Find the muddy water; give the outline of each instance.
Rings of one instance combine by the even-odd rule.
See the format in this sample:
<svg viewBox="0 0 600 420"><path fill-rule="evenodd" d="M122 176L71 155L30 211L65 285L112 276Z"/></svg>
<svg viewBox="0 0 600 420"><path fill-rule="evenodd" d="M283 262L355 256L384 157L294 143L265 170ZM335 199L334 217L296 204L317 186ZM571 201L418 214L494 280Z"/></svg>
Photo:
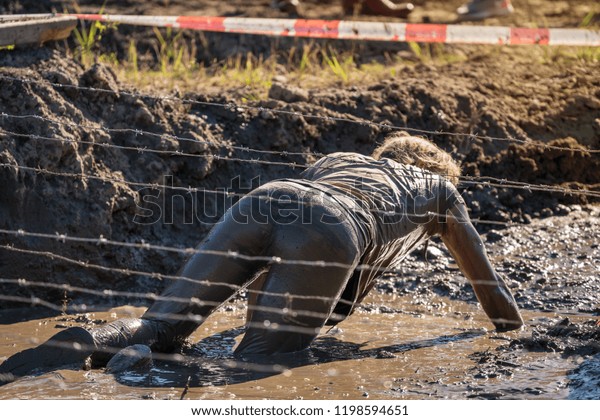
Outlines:
<svg viewBox="0 0 600 420"><path fill-rule="evenodd" d="M192 337L193 346L185 350L182 360L156 360L150 372L114 375L98 370L87 371L66 369L34 377L26 377L0 388L0 399L179 399L188 384L186 399L424 399L505 398L530 399L599 398L598 386L589 379L598 377L598 358L577 356L563 357L558 353L498 350L512 340L530 335L533 325L555 316L549 313L523 312L529 327L522 331L499 334L485 330L493 327L475 305L439 297L425 307L411 302L411 297L396 297L378 293L369 298L369 305L380 309L355 314L331 330L325 329L310 350L296 355L269 359L268 364L260 365L260 361L237 361L231 358L231 350L241 336L244 314L242 305L233 305L213 315ZM49 337L60 327L79 324L73 316L40 319L0 326L0 360ZM88 320L109 320L142 313L144 308L122 307L109 312L89 314ZM570 386L578 383L577 392Z"/></svg>

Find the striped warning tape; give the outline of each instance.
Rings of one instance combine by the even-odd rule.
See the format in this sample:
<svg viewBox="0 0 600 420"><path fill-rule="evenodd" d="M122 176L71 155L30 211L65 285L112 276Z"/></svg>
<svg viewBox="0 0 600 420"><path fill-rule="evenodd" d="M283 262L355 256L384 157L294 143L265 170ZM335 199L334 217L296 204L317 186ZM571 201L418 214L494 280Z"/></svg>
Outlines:
<svg viewBox="0 0 600 420"><path fill-rule="evenodd" d="M333 20L280 19L233 17L181 16L106 15L94 14L74 14L78 19L157 27L169 27L214 32L221 32L275 36L357 40L392 41L411 41L427 43L480 44L507 45L525 45L600 46L600 30L565 28L519 28L496 26L484 26L387 22L376 22ZM51 15L12 15L13 19L18 18L25 19L34 16L53 16ZM10 18L6 16L0 16L0 21Z"/></svg>

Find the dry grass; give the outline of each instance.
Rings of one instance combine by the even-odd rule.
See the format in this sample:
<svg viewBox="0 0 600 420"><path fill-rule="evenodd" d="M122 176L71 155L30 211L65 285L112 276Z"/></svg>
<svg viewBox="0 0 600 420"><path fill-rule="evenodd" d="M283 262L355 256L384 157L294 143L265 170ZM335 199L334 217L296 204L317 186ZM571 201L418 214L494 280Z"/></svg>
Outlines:
<svg viewBox="0 0 600 420"><path fill-rule="evenodd" d="M529 46L521 49L497 46L452 46L441 44L421 44L410 42L406 51L400 54L386 55L384 60L362 63L356 61L354 51L338 50L331 46L313 42L309 42L285 52L273 53L268 57L240 54L222 61L205 64L196 61L198 49L194 42L183 37L180 31L155 29L154 49L151 60L141 60L135 41L131 41L126 58L119 61L114 53L97 54L98 44L105 27L92 25L86 30L85 26L75 34L77 45L74 55L86 66L97 61L110 65L123 81L141 89L163 92L176 90L183 91L243 89L245 99L250 100L265 98L275 76L285 78L290 84L310 89L372 84L384 79L393 78L409 65L424 64L435 66L445 66L466 61L475 56L508 54L525 57L535 63L547 65L568 66L577 62L587 64L600 62L600 48L577 48L538 46Z"/></svg>
<svg viewBox="0 0 600 420"><path fill-rule="evenodd" d="M195 61L196 47L172 32L164 34L157 33L158 45L155 52L155 65L139 65L141 61L133 40L130 45L127 59L117 63L105 55L100 58L104 63L109 63L124 81L140 88L164 91L178 90L183 91L195 91L200 85L204 88L229 89L244 88L253 99L265 98L275 76L284 77L289 83L307 88L321 88L371 84L383 79L394 77L402 68L420 63L440 65L466 60L466 55L459 55L442 45L420 47L419 52L413 51L400 56L387 56L384 62L357 63L353 51L342 51L315 43L307 43L300 47L290 49L284 54L272 54L267 58L250 54L240 54L222 61L205 65Z"/></svg>

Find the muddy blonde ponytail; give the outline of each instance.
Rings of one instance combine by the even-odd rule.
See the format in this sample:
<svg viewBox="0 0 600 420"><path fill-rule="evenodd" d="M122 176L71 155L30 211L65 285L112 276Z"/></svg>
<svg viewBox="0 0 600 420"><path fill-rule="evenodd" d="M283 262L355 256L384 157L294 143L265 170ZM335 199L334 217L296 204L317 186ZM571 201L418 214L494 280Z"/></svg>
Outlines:
<svg viewBox="0 0 600 420"><path fill-rule="evenodd" d="M459 164L452 158L450 154L444 151L427 139L420 137L412 136L405 132L399 132L387 137L382 144L371 154L374 159L388 158L400 163L415 166L446 177L455 185L458 185L461 172Z"/></svg>

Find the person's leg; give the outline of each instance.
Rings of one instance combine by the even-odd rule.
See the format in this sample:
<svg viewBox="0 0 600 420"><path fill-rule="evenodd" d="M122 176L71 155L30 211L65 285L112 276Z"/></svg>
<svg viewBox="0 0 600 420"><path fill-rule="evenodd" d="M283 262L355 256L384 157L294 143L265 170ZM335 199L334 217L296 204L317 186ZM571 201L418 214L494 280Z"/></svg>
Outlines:
<svg viewBox="0 0 600 420"><path fill-rule="evenodd" d="M216 225L198 249L199 253L191 257L179 272L181 279L173 282L140 319L121 319L95 328L89 331L78 327L68 329L59 333L40 346L17 353L0 365L0 384L5 381L37 371L48 371L67 364L81 364L90 355L95 366L102 366L120 349L135 344L146 344L159 351L168 351L192 333L203 320L219 305L225 302L250 280L265 262L237 257L227 252L236 252L240 255L261 256L270 242L271 226L253 217L245 217L252 212L258 213L259 200L255 198L244 198L225 215L223 221Z"/></svg>
<svg viewBox="0 0 600 420"><path fill-rule="evenodd" d="M255 307L256 309L257 302L263 287L265 283L268 272L268 269L267 269L259 273L259 274L247 287L247 302L246 323L248 324L250 322Z"/></svg>
<svg viewBox="0 0 600 420"><path fill-rule="evenodd" d="M141 321L149 321L157 326L157 341L153 346L158 349L168 350L174 345L188 337L204 320L212 312L250 282L258 271L267 264L264 258L273 227L260 218L261 197L257 195L245 197L226 213L223 220L213 228L198 249L198 253L192 256L177 274L182 278L169 285L156 302L150 306Z"/></svg>
<svg viewBox="0 0 600 420"><path fill-rule="evenodd" d="M260 268L266 264L265 260L244 258L264 256L272 229L266 220L260 220L261 208L260 193L243 198L227 212L223 218L210 232L197 249L197 253L191 256L176 275L180 278L172 282L143 315L141 319L125 319L116 321L93 330L92 333L98 348L93 357L95 365L103 365L116 350L135 344L147 344L154 350L165 352L171 351L184 340L220 305L224 303L249 282Z"/></svg>
<svg viewBox="0 0 600 420"><path fill-rule="evenodd" d="M95 349L94 341L92 336L86 329L79 327L71 327L56 334L49 340L37 347L24 350L15 354L10 357L0 365L0 386L13 381L19 377L36 372L42 373L56 368L57 366L75 364L81 367L84 361Z"/></svg>
<svg viewBox="0 0 600 420"><path fill-rule="evenodd" d="M472 1L461 6L457 10L457 21L478 21L493 17L498 17L505 16L514 12L514 8L509 0L472 0Z"/></svg>
<svg viewBox="0 0 600 420"><path fill-rule="evenodd" d="M300 260L314 262L309 264L276 264L271 266L266 276L261 291L256 293L256 304L249 319L247 332L234 352L239 355L286 353L302 350L309 346L329 317L357 263L360 255L358 241L352 230L342 223L335 225L322 224L318 222L308 225L277 226L273 248L274 252L284 260ZM318 262L339 263L336 267Z"/></svg>

